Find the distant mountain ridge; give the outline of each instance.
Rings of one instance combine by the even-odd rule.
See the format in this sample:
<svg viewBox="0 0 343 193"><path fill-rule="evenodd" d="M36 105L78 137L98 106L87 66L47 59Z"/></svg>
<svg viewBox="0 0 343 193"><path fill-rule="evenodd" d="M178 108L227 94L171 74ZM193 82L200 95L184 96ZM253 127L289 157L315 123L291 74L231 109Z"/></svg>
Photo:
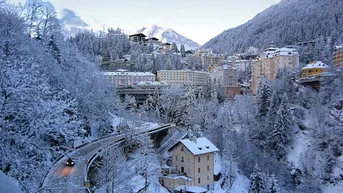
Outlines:
<svg viewBox="0 0 343 193"><path fill-rule="evenodd" d="M282 0L279 4L274 5L262 12L246 23L234 28L226 30L203 45L203 48L211 48L218 52L232 54L236 52L243 52L251 46L263 49L269 46L273 42L278 46L291 45L301 41L312 40L322 37L322 38L331 37L334 44L338 45L343 43L343 11L342 13L343 4L343 0Z"/></svg>
<svg viewBox="0 0 343 193"><path fill-rule="evenodd" d="M198 48L202 46L201 45L186 37L178 33L171 29L155 25L153 25L149 27L144 27L138 30L137 29L137 33L142 33L145 35L149 38L155 37L163 41L164 42L171 43L175 42L179 48L182 44L185 46L186 50L192 49L193 50Z"/></svg>

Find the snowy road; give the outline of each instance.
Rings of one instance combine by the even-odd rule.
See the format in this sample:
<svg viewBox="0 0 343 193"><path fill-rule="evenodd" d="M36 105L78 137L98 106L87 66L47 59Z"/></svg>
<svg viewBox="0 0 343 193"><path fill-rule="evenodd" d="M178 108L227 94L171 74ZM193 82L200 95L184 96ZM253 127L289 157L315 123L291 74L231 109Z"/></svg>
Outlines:
<svg viewBox="0 0 343 193"><path fill-rule="evenodd" d="M85 186L85 182L87 177L88 165L88 161L95 155L102 150L113 147L118 144L125 140L125 134L118 134L106 137L81 146L77 148L73 151L56 162L45 178L42 186L39 192L45 193L52 192L61 192L65 193L72 192L88 192ZM152 124L144 127L139 127L134 130L134 135L140 135L145 133L150 134L171 128L174 125L168 124L160 126L156 124ZM75 162L75 165L72 167L64 166L68 158L72 158Z"/></svg>

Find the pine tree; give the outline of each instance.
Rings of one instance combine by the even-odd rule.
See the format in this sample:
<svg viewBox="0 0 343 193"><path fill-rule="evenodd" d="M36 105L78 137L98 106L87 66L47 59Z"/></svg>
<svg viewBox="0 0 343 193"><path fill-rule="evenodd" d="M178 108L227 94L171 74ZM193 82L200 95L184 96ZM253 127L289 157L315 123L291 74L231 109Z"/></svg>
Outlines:
<svg viewBox="0 0 343 193"><path fill-rule="evenodd" d="M179 51L177 46L175 42L173 42L171 47L171 51L174 53L178 53Z"/></svg>
<svg viewBox="0 0 343 193"><path fill-rule="evenodd" d="M272 128L274 126L275 122L276 115L280 104L280 100L278 95L274 90L273 92L270 100L270 104L267 116L267 122L266 122L268 129Z"/></svg>
<svg viewBox="0 0 343 193"><path fill-rule="evenodd" d="M268 112L270 104L270 100L271 96L272 95L270 86L264 78L261 78L258 87L257 100L258 110L257 117L260 121L264 118L265 118Z"/></svg>
<svg viewBox="0 0 343 193"><path fill-rule="evenodd" d="M278 111L277 112L275 123L270 135L267 141L268 145L268 146L273 153L280 159L284 158L286 154L287 145L289 144L291 136L292 131L293 121L292 113L289 107L289 102L286 93L285 93L282 100Z"/></svg>
<svg viewBox="0 0 343 193"><path fill-rule="evenodd" d="M250 176L251 183L250 184L250 188L249 192L252 193L265 193L266 190L266 186L264 176L265 176L263 172L262 172L258 166L258 164L256 164L253 172Z"/></svg>
<svg viewBox="0 0 343 193"><path fill-rule="evenodd" d="M185 46L182 44L180 48L180 50L182 57L185 57L186 55L185 50Z"/></svg>

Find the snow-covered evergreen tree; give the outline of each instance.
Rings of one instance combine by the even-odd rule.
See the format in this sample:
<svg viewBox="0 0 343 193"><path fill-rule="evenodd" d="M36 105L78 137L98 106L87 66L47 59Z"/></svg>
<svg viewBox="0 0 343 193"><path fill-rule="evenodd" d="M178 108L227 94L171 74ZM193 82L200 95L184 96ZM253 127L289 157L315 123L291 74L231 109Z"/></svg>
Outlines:
<svg viewBox="0 0 343 193"><path fill-rule="evenodd" d="M254 168L254 172L250 175L251 185L250 183L250 188L249 192L252 193L262 193L266 192L267 188L266 190L265 178L264 180L265 176L265 175L261 170L257 164L256 164Z"/></svg>
<svg viewBox="0 0 343 193"><path fill-rule="evenodd" d="M268 148L280 159L281 159L285 158L287 146L289 143L291 138L293 126L293 118L292 113L289 107L289 102L286 93L285 93L283 97L279 108L277 112L275 120L275 124L274 124L269 137L267 140Z"/></svg>
<svg viewBox="0 0 343 193"><path fill-rule="evenodd" d="M180 50L182 57L185 57L186 55L185 51L186 53L185 48L186 47L182 44L180 48Z"/></svg>
<svg viewBox="0 0 343 193"><path fill-rule="evenodd" d="M256 95L257 100L258 110L257 115L259 120L261 120L266 117L267 114L269 109L272 92L270 86L265 78L261 78L259 82L257 96Z"/></svg>

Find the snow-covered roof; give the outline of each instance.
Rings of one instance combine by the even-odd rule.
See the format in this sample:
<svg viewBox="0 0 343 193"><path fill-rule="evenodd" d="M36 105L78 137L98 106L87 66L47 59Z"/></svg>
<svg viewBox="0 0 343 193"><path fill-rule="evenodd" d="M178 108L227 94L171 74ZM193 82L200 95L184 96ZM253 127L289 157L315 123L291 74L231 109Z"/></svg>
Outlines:
<svg viewBox="0 0 343 193"><path fill-rule="evenodd" d="M340 46L335 46L336 49L343 49L343 45L338 45Z"/></svg>
<svg viewBox="0 0 343 193"><path fill-rule="evenodd" d="M190 186L183 185L176 187L174 190L178 191L185 190L188 192L199 193L207 192L207 189L205 189L201 187L195 186Z"/></svg>
<svg viewBox="0 0 343 193"><path fill-rule="evenodd" d="M169 72L176 73L174 72L185 73L201 73L208 74L208 72L202 71L194 71L190 70L186 69L188 70L161 70L157 72Z"/></svg>
<svg viewBox="0 0 343 193"><path fill-rule="evenodd" d="M193 181L193 179L188 177L184 175L178 174L169 174L171 175L163 176L163 178L172 179L182 179L186 181Z"/></svg>
<svg viewBox="0 0 343 193"><path fill-rule="evenodd" d="M115 72L103 72L103 75L112 76L123 75L138 76L154 76L156 75L150 72L133 72L121 71L117 71Z"/></svg>
<svg viewBox="0 0 343 193"><path fill-rule="evenodd" d="M293 49L284 47L282 48L281 48L275 51L275 55L277 56L281 55L282 56L286 56L298 54L295 50L296 49Z"/></svg>
<svg viewBox="0 0 343 193"><path fill-rule="evenodd" d="M311 63L306 65L303 69L302 67L302 71L304 69L319 68L329 68L329 66L320 61L315 61Z"/></svg>
<svg viewBox="0 0 343 193"><path fill-rule="evenodd" d="M191 139L186 139L179 141L184 145L185 145L188 150L194 155L199 155L212 152L219 151L219 149L210 142L207 138L203 137L202 138L198 138L194 141L189 140Z"/></svg>

